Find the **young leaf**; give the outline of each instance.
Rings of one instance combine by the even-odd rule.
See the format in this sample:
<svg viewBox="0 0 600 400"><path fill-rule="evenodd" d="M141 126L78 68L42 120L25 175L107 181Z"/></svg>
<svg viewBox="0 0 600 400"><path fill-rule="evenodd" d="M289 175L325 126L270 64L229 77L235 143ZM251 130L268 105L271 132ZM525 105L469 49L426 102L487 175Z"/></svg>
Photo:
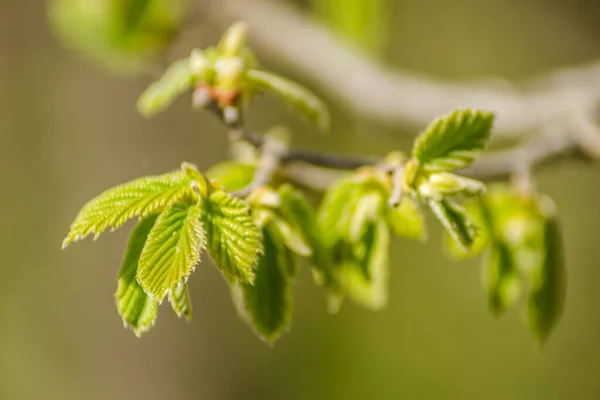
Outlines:
<svg viewBox="0 0 600 400"><path fill-rule="evenodd" d="M351 242L358 242L364 233L368 224L379 218L385 201L380 193L373 191L371 192L366 192L356 199L356 204L354 205L349 227L348 235Z"/></svg>
<svg viewBox="0 0 600 400"><path fill-rule="evenodd" d="M256 168L255 164L229 160L216 164L205 172L205 176L209 179L213 179L217 181L230 192L242 189L248 186L252 181Z"/></svg>
<svg viewBox="0 0 600 400"><path fill-rule="evenodd" d="M482 235L487 235L491 244L491 248L486 260L484 258L483 269L485 284L488 292L489 306L493 315L498 316L511 307L518 301L521 291L521 278L518 266L515 260L515 255L513 249L506 244L502 235L498 236L498 232L497 221L502 210L492 208L496 202L485 197L479 200L478 214L481 218L481 224L482 228L479 232L486 232Z"/></svg>
<svg viewBox="0 0 600 400"><path fill-rule="evenodd" d="M299 231L301 231L306 239L312 251L311 264L322 274L330 268L331 258L321 239L321 232L318 225L315 211L302 192L299 191L289 184L285 184L279 187L278 191L281 201L281 211L291 223L297 226Z"/></svg>
<svg viewBox="0 0 600 400"><path fill-rule="evenodd" d="M318 212L318 220L325 246L331 246L337 242L341 237L346 236L353 212L353 206L358 193L360 193L360 185L352 179L341 179L326 191L319 207Z"/></svg>
<svg viewBox="0 0 600 400"><path fill-rule="evenodd" d="M288 264L294 257L290 257L290 252L270 229L268 224L263 232L264 253L260 256L253 285L245 283L235 283L232 287L232 295L239 313L248 321L260 338L272 344L276 341L283 332L289 328L292 310L291 279L288 272L294 268Z"/></svg>
<svg viewBox="0 0 600 400"><path fill-rule="evenodd" d="M531 279L531 289L528 301L528 320L530 329L538 341L544 342L558 320L563 309L566 295L566 282L567 276L564 262L563 245L560 225L553 211L546 214L544 224L543 258L541 264L533 273ZM548 203L550 201L544 198L544 202Z"/></svg>
<svg viewBox="0 0 600 400"><path fill-rule="evenodd" d="M179 317L182 317L189 321L192 319L192 310L191 299L189 293L188 284L184 280L171 289L170 289L168 297L170 303L172 308Z"/></svg>
<svg viewBox="0 0 600 400"><path fill-rule="evenodd" d="M312 255L312 251L310 247L306 242L302 234L288 223L288 222L276 214L271 220L271 229L276 236L283 242L288 249L301 256L308 257Z"/></svg>
<svg viewBox="0 0 600 400"><path fill-rule="evenodd" d="M203 216L207 235L209 251L217 266L230 281L240 280L246 283L252 283L254 279L254 271L258 262L259 255L262 251L262 240L261 233L253 221L250 207L242 201L229 195L222 191L214 191L203 203L204 212Z"/></svg>
<svg viewBox="0 0 600 400"><path fill-rule="evenodd" d="M151 117L163 111L181 94L192 88L194 81L194 76L190 67L190 63L188 57L174 62L165 72L163 76L149 86L138 99L137 106L139 112L146 117Z"/></svg>
<svg viewBox="0 0 600 400"><path fill-rule="evenodd" d="M438 219L458 244L462 247L464 251L468 251L472 246L476 236L475 226L470 217L463 207L448 199L444 199L440 201L434 200L429 200L428 204Z"/></svg>
<svg viewBox="0 0 600 400"><path fill-rule="evenodd" d="M491 248L484 263L483 271L484 275L485 285L487 287L490 310L494 316L498 316L511 307L518 301L521 290L521 278L518 270L514 262L511 251L507 245L501 242L497 241L492 243Z"/></svg>
<svg viewBox="0 0 600 400"><path fill-rule="evenodd" d="M329 126L329 114L326 106L316 95L297 83L269 72L253 69L246 72L246 81L251 89L268 91L278 96L284 101L304 115L320 129L326 131Z"/></svg>
<svg viewBox="0 0 600 400"><path fill-rule="evenodd" d="M423 241L425 240L427 235L423 213L421 211L418 203L413 199L407 196L405 196L398 207L388 208L386 212L386 221L391 230L397 235L412 239Z"/></svg>
<svg viewBox="0 0 600 400"><path fill-rule="evenodd" d="M350 249L352 253L363 253L362 257L358 257L341 260L334 272L342 291L356 303L370 309L377 310L383 308L387 303L388 293L389 259L388 253L389 247L389 232L384 221L380 220L369 225L360 243L353 245L364 247L358 251L354 248Z"/></svg>
<svg viewBox="0 0 600 400"><path fill-rule="evenodd" d="M125 326L132 328L138 337L153 326L157 317L158 302L148 296L137 282L136 277L140 255L149 234L156 221L156 216L152 215L140 221L131 234L128 242L127 249L119 274L117 291L115 297L118 311L123 320Z"/></svg>
<svg viewBox="0 0 600 400"><path fill-rule="evenodd" d="M97 238L101 232L110 227L114 230L135 217L145 217L151 214L158 213L178 202L194 196L190 178L180 172L175 172L166 174L138 179L117 187L107 190L86 204L79 213L74 221L68 234L63 243L63 248L75 241L80 240L90 234L94 234Z"/></svg>
<svg viewBox="0 0 600 400"><path fill-rule="evenodd" d="M490 136L494 115L488 112L470 109L457 110L443 117L434 120L417 139L413 151L413 156L419 163L420 167L430 172L451 171L469 166L485 148Z"/></svg>
<svg viewBox="0 0 600 400"><path fill-rule="evenodd" d="M148 237L147 241L141 254L137 274L137 280L145 291L160 303L169 290L187 279L199 261L201 250L206 247L206 239L201 220L202 212L201 206L197 204L190 207L182 205L175 205L161 214L158 218Z"/></svg>

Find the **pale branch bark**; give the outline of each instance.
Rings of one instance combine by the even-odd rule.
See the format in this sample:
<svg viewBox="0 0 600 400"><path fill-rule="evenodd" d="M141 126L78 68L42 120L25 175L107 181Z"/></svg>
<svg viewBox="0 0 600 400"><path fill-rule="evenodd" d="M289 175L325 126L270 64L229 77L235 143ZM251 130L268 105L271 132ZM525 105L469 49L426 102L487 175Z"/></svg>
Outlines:
<svg viewBox="0 0 600 400"><path fill-rule="evenodd" d="M497 115L495 134L515 137L559 121L570 119L572 109L594 110L600 101L600 62L557 71L519 86L496 79L479 79L471 82L453 83L385 66L360 53L326 29L284 2L269 0L203 0L204 22L217 24L221 29L236 20L244 20L249 23L251 42L264 58L277 62L323 90L356 114L376 121L393 125L408 125L421 128L435 117L459 107L475 107L492 111Z"/></svg>
<svg viewBox="0 0 600 400"><path fill-rule="evenodd" d="M596 159L600 156L600 143L598 139L598 129L591 115L583 112L575 112L569 121L565 121L549 126L515 146L505 150L500 150L484 153L473 165L457 172L464 176L484 181L508 180L511 176L526 171L530 173L537 169L557 161L569 159L587 160ZM234 123L227 123L222 111L214 101L205 105L206 109L212 112L227 126L230 142L245 140L260 150L263 157L256 176L251 185L238 195L244 194L270 180L277 168L281 167L287 177L296 183L319 190L324 190L344 173L365 166L381 165L384 160L376 157L349 156L277 146L265 136L249 130L245 127L242 113Z"/></svg>

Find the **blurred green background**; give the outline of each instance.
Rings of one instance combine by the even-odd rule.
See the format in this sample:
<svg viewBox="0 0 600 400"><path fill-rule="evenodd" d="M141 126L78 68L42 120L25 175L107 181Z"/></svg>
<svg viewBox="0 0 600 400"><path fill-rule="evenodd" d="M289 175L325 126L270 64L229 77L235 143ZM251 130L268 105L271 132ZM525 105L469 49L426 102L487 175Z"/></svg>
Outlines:
<svg viewBox="0 0 600 400"><path fill-rule="evenodd" d="M208 260L190 278L195 318L190 324L179 320L163 306L157 326L140 340L123 328L112 299L129 226L94 243L89 240L61 252L60 244L81 204L104 189L135 177L177 169L183 159L205 169L227 155L226 132L212 116L190 111L187 100L179 101L168 113L149 121L136 114L135 99L148 82L147 77L113 75L64 48L49 31L45 1L1 0L0 5L0 218L1 267L0 278L0 399L177 399L600 399L600 269L597 244L600 233L600 172L597 166L568 163L552 166L539 173L539 188L557 200L564 225L569 276L568 297L563 317L546 346L541 348L531 339L515 310L497 321L488 314L477 261L454 263L443 257L440 228L433 224L430 242L424 245L393 239L390 305L376 314L346 303L338 316L326 314L323 290L314 286L306 269L295 288L295 311L292 330L273 349L260 342L236 315L224 281ZM586 0L424 1L388 1L384 6L387 28L375 35L376 56L397 66L446 78L466 78L491 74L518 80L557 67L594 60L600 56L600 3ZM393 149L409 150L410 142L401 128L383 130L335 108L335 99L327 99L334 111L334 131L325 138L311 132L278 103L265 98L255 105L249 123L258 130L283 121L293 127L297 146L341 152L382 155ZM204 25L186 30L172 52L210 44L222 33ZM285 74L275 63L269 67Z"/></svg>

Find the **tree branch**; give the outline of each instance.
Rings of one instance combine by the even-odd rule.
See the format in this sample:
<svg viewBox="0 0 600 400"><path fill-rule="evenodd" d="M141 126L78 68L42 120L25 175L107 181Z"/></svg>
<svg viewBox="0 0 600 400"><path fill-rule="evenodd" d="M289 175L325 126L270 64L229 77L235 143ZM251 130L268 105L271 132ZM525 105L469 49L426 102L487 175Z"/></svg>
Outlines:
<svg viewBox="0 0 600 400"><path fill-rule="evenodd" d="M213 22L223 27L238 19L249 22L251 40L262 56L278 62L325 91L357 115L392 125L405 124L420 128L437 116L459 107L476 107L492 111L497 115L495 135L514 136L569 118L572 109L592 110L600 102L600 62L555 72L520 86L496 80L476 80L472 82L452 83L397 69L393 70L372 60L337 38L330 32L289 5L271 0L204 0L206 22Z"/></svg>

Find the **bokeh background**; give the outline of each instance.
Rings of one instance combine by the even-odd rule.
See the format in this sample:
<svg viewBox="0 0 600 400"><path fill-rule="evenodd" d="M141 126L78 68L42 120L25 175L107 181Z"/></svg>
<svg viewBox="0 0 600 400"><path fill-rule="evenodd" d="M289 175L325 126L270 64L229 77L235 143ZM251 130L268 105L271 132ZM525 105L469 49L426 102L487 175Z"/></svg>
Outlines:
<svg viewBox="0 0 600 400"><path fill-rule="evenodd" d="M135 100L148 81L146 76L113 74L64 47L51 33L47 19L46 3L40 0L1 0L0 11L0 399L89 399L217 399L600 399L600 268L598 242L600 235L600 171L598 166L567 163L550 167L537 174L540 189L555 198L563 219L569 275L568 298L562 319L546 346L540 347L531 339L515 309L497 321L488 313L477 261L451 262L442 253L440 228L431 222L431 240L425 245L394 239L392 250L392 272L389 307L379 313L367 312L347 302L337 316L326 314L323 290L314 285L306 268L295 287L295 310L292 329L273 349L258 340L234 312L225 283L210 262L204 262L190 278L195 318L186 324L162 306L157 326L140 340L123 328L112 299L129 226L94 243L88 240L61 252L60 244L81 204L104 189L135 177L177 169L183 159L205 169L228 155L225 130L212 116L191 111L186 100L177 102L170 112L148 121L136 113ZM590 61L600 57L600 3L588 0L512 0L498 1L388 0L375 39L358 44L388 64L455 80L491 74L518 80L558 67ZM393 149L409 150L410 142L402 127L385 129L335 108L335 99L327 98L334 111L334 129L330 136L320 137L294 118L285 107L265 97L252 110L249 123L258 130L280 122L293 127L297 146L353 154L381 155ZM182 51L212 43L221 33L208 26L189 27L175 45ZM298 4L299 9L343 32L314 1ZM276 62L267 66L283 74Z"/></svg>

